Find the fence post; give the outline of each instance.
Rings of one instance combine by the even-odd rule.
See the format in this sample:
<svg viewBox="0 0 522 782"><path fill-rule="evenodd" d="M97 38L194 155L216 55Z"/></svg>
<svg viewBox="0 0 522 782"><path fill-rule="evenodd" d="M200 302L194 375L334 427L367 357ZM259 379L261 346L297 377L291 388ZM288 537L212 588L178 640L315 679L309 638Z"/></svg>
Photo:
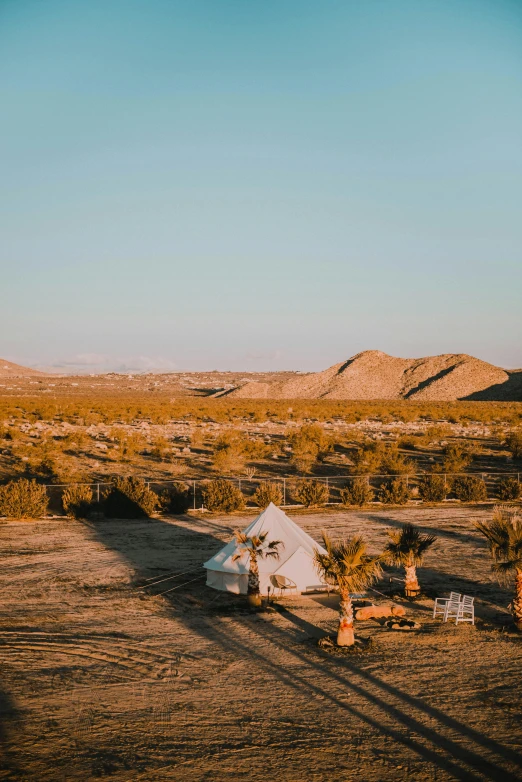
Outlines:
<svg viewBox="0 0 522 782"><path fill-rule="evenodd" d="M193 509L196 510L196 482L194 479L193 484Z"/></svg>
<svg viewBox="0 0 522 782"><path fill-rule="evenodd" d="M283 505L286 506L286 478L283 478Z"/></svg>
<svg viewBox="0 0 522 782"><path fill-rule="evenodd" d="M100 500L100 485L101 484L97 483L97 501L99 504Z"/></svg>

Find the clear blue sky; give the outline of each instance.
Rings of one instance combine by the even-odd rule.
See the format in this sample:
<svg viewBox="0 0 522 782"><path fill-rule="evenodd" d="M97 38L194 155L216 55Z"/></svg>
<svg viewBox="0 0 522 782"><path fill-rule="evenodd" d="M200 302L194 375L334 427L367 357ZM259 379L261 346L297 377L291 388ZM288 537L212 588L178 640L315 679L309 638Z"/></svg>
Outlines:
<svg viewBox="0 0 522 782"><path fill-rule="evenodd" d="M522 2L516 0L24 0L0 0L1 173L0 214L0 356L23 363L89 368L272 369L320 369L367 348L404 356L463 351L505 366L522 366Z"/></svg>

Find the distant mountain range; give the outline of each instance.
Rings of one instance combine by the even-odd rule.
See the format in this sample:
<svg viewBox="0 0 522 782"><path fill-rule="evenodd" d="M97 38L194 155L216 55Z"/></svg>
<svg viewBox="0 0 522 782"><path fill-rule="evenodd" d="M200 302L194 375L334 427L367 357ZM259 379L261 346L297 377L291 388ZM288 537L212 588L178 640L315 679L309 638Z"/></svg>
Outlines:
<svg viewBox="0 0 522 782"><path fill-rule="evenodd" d="M382 399L392 400L407 399L418 401L452 401L461 399L492 401L522 401L522 370L507 371L466 354L450 354L414 359L397 358L378 351L372 350L362 352L321 372L304 375L281 382L248 382L229 392L229 396L240 398L361 400Z"/></svg>
<svg viewBox="0 0 522 782"><path fill-rule="evenodd" d="M155 386L170 386L174 395L199 395L253 399L399 400L435 401L473 400L482 401L522 401L522 370L506 370L465 354L447 354L414 359L397 358L371 349L318 373L273 372L261 373L154 373L143 375L141 380L146 391L152 376L158 380ZM71 386L67 376L48 374L0 359L0 379L37 377L44 383L51 381L54 388ZM79 382L71 385L86 387L93 379L75 377ZM126 375L105 374L97 377L121 378L121 383L125 382Z"/></svg>

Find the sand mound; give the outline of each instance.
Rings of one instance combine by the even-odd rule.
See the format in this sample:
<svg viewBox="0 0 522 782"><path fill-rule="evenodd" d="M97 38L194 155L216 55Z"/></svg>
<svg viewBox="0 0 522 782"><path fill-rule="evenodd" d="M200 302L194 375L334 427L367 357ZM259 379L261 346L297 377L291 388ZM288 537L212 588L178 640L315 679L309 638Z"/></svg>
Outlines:
<svg viewBox="0 0 522 782"><path fill-rule="evenodd" d="M285 382L261 383L249 382L231 392L231 396L246 398L312 399L317 398L338 400L399 399L414 399L420 401L451 401L485 393L494 386L498 398L505 398L500 391L501 387L509 381L510 376L502 369L465 354L448 354L417 359L407 359L392 357L380 351L365 351L342 363L333 366L321 372L294 378Z"/></svg>
<svg viewBox="0 0 522 782"><path fill-rule="evenodd" d="M45 373L29 368L25 367L0 359L0 378L17 377L40 376L44 376Z"/></svg>

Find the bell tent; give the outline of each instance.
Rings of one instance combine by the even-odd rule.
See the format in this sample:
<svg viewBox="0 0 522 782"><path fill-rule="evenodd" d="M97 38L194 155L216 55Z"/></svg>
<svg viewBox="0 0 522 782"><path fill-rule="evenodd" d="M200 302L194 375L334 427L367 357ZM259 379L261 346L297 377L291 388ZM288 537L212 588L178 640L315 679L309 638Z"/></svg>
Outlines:
<svg viewBox="0 0 522 782"><path fill-rule="evenodd" d="M249 537L267 532L266 542L277 540L285 544L279 548L279 558L270 558L258 559L260 586L260 594L267 594L268 587L272 587L270 580L271 575L285 576L295 583L298 591L304 591L308 588L322 583L313 560L313 555L316 548L325 553L323 548L319 545L280 509L272 503L242 532ZM203 564L207 571L207 585L215 589L240 594L247 594L250 557L246 550L238 560L233 558L241 551L235 539L230 542L218 553Z"/></svg>

